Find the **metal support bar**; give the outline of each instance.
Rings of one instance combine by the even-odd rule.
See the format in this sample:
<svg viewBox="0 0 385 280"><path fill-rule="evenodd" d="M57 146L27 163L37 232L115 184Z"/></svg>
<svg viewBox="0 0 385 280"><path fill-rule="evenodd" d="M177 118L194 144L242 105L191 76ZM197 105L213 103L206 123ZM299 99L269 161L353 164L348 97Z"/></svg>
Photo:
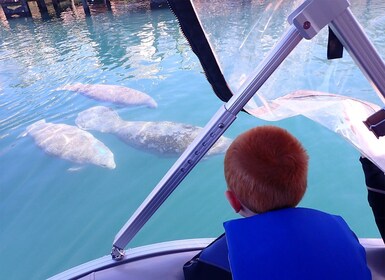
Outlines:
<svg viewBox="0 0 385 280"><path fill-rule="evenodd" d="M237 114L247 103L252 97L273 73L299 43L303 38L299 31L292 25L289 30L282 36L280 40L269 54L243 84L240 89L241 93L234 96L226 103L225 107L234 114Z"/></svg>
<svg viewBox="0 0 385 280"><path fill-rule="evenodd" d="M232 123L238 114L257 91L299 43L304 38L311 39L323 28L329 24L333 31L356 61L359 66L376 88L383 94L385 90L385 67L383 62L349 10L349 3L345 0L309 0L304 3L290 15L289 20L292 24L290 28L256 70L251 74L238 93L234 95L225 105L220 108L200 134L186 150L148 196L115 237L111 254L114 259L118 260L122 258L125 247L142 227L212 146Z"/></svg>
<svg viewBox="0 0 385 280"><path fill-rule="evenodd" d="M356 63L372 85L385 104L385 64L364 32L361 26L357 21L351 11L347 0L310 0L305 2L289 16L289 22L296 26L299 31L304 38L309 39L313 38L321 29L328 25L352 57Z"/></svg>
<svg viewBox="0 0 385 280"><path fill-rule="evenodd" d="M326 26L333 20L339 17L340 14L346 10L349 6L349 2L346 0L308 0L298 7L288 18L289 23L293 24L298 30L305 39L312 39L316 35Z"/></svg>
<svg viewBox="0 0 385 280"><path fill-rule="evenodd" d="M115 252L121 251L143 226L174 190L212 146L220 137L237 117L230 113L222 106L207 125L204 128L200 134L189 146L144 201L115 237L111 254L114 259L120 259L124 256Z"/></svg>
<svg viewBox="0 0 385 280"><path fill-rule="evenodd" d="M122 254L116 254L117 251L121 252L136 234L176 188L180 183L233 122L240 111L262 85L287 56L297 45L301 41L302 37L293 26L282 38L281 43L277 44L271 53L261 64L256 77L252 76L251 83L247 82L242 93L233 96L226 105L222 106L212 118L199 135L190 145L148 196L115 237L111 254L114 259L118 260L122 258Z"/></svg>
<svg viewBox="0 0 385 280"><path fill-rule="evenodd" d="M385 66L384 62L364 32L362 28L348 8L341 15L330 23L330 27L342 43L373 87L381 99L385 104Z"/></svg>
<svg viewBox="0 0 385 280"><path fill-rule="evenodd" d="M342 43L368 80L382 101L385 103L385 66L384 62L370 41L365 34L362 28L356 20L350 10L348 9L337 18L331 22L330 27ZM367 120L363 121L370 131L378 138L385 135L385 116L382 109L368 118ZM367 125L374 119L378 122L374 125Z"/></svg>

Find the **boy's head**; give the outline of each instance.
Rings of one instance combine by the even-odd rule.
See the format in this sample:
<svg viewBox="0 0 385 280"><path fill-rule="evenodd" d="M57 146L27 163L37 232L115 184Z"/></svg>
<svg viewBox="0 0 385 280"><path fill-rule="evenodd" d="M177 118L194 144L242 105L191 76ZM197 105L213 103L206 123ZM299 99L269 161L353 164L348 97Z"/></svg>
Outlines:
<svg viewBox="0 0 385 280"><path fill-rule="evenodd" d="M234 209L245 216L248 216L247 209L255 213L260 213L276 209L287 207L294 207L300 202L305 192L307 185L308 155L299 141L287 131L278 127L272 126L260 126L249 130L237 137L230 146L227 151L225 157L224 166L225 176L228 188L226 195Z"/></svg>

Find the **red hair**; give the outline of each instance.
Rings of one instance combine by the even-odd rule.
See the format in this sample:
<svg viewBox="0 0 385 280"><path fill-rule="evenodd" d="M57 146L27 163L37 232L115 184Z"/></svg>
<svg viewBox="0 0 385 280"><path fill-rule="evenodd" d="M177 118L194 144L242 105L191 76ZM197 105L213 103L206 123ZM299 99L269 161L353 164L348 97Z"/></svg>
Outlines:
<svg viewBox="0 0 385 280"><path fill-rule="evenodd" d="M224 165L225 176L228 187L236 196L243 205L255 213L260 213L275 209L287 207L294 207L300 202L306 190L307 184L308 156L306 151L298 140L287 131L281 128L273 126L260 126L249 130L237 137L230 146L227 151L225 156Z"/></svg>

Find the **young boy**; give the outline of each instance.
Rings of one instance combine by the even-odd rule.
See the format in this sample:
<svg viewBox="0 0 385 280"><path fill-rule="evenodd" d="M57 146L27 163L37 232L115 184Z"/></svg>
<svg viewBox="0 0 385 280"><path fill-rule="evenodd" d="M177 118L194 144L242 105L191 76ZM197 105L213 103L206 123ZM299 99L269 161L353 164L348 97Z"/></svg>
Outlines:
<svg viewBox="0 0 385 280"><path fill-rule="evenodd" d="M311 209L295 208L304 195L307 185L308 155L299 141L286 130L273 126L263 126L254 128L238 136L230 146L225 156L224 167L227 186L226 196L233 209L245 218L224 222L225 234L210 245L184 267L186 279L232 279L276 279L361 279L372 279L366 264L366 257L364 249L342 218Z"/></svg>

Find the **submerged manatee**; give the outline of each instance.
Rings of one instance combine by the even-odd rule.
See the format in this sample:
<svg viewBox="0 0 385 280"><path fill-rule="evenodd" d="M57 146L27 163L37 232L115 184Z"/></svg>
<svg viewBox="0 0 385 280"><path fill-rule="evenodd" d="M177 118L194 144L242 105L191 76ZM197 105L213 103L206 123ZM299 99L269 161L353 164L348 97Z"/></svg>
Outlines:
<svg viewBox="0 0 385 280"><path fill-rule="evenodd" d="M121 105L128 106L137 106L144 105L150 108L157 108L157 103L153 98L146 94L137 90L130 88L122 86L115 85L93 84L86 84L77 83L70 85L66 85L62 87L57 88L56 90L63 90L74 91L79 93L83 95L100 101L109 102Z"/></svg>
<svg viewBox="0 0 385 280"><path fill-rule="evenodd" d="M48 154L58 156L64 159L72 161L80 164L89 163L106 168L113 169L116 167L113 154L103 143L96 139L93 135L86 131L82 130L77 127L64 124L59 124L47 123L44 119L39 121L38 121L27 127L26 132L34 138L36 144Z"/></svg>
<svg viewBox="0 0 385 280"><path fill-rule="evenodd" d="M133 147L164 155L180 155L197 136L202 128L188 124L169 122L170 121L155 122L133 121L123 121L116 112L109 108L101 106L96 106L79 113L75 122L81 128L87 130L95 130L107 133L113 133L125 142ZM212 155L222 153L226 151L232 140L222 136L208 152L207 155Z"/></svg>

